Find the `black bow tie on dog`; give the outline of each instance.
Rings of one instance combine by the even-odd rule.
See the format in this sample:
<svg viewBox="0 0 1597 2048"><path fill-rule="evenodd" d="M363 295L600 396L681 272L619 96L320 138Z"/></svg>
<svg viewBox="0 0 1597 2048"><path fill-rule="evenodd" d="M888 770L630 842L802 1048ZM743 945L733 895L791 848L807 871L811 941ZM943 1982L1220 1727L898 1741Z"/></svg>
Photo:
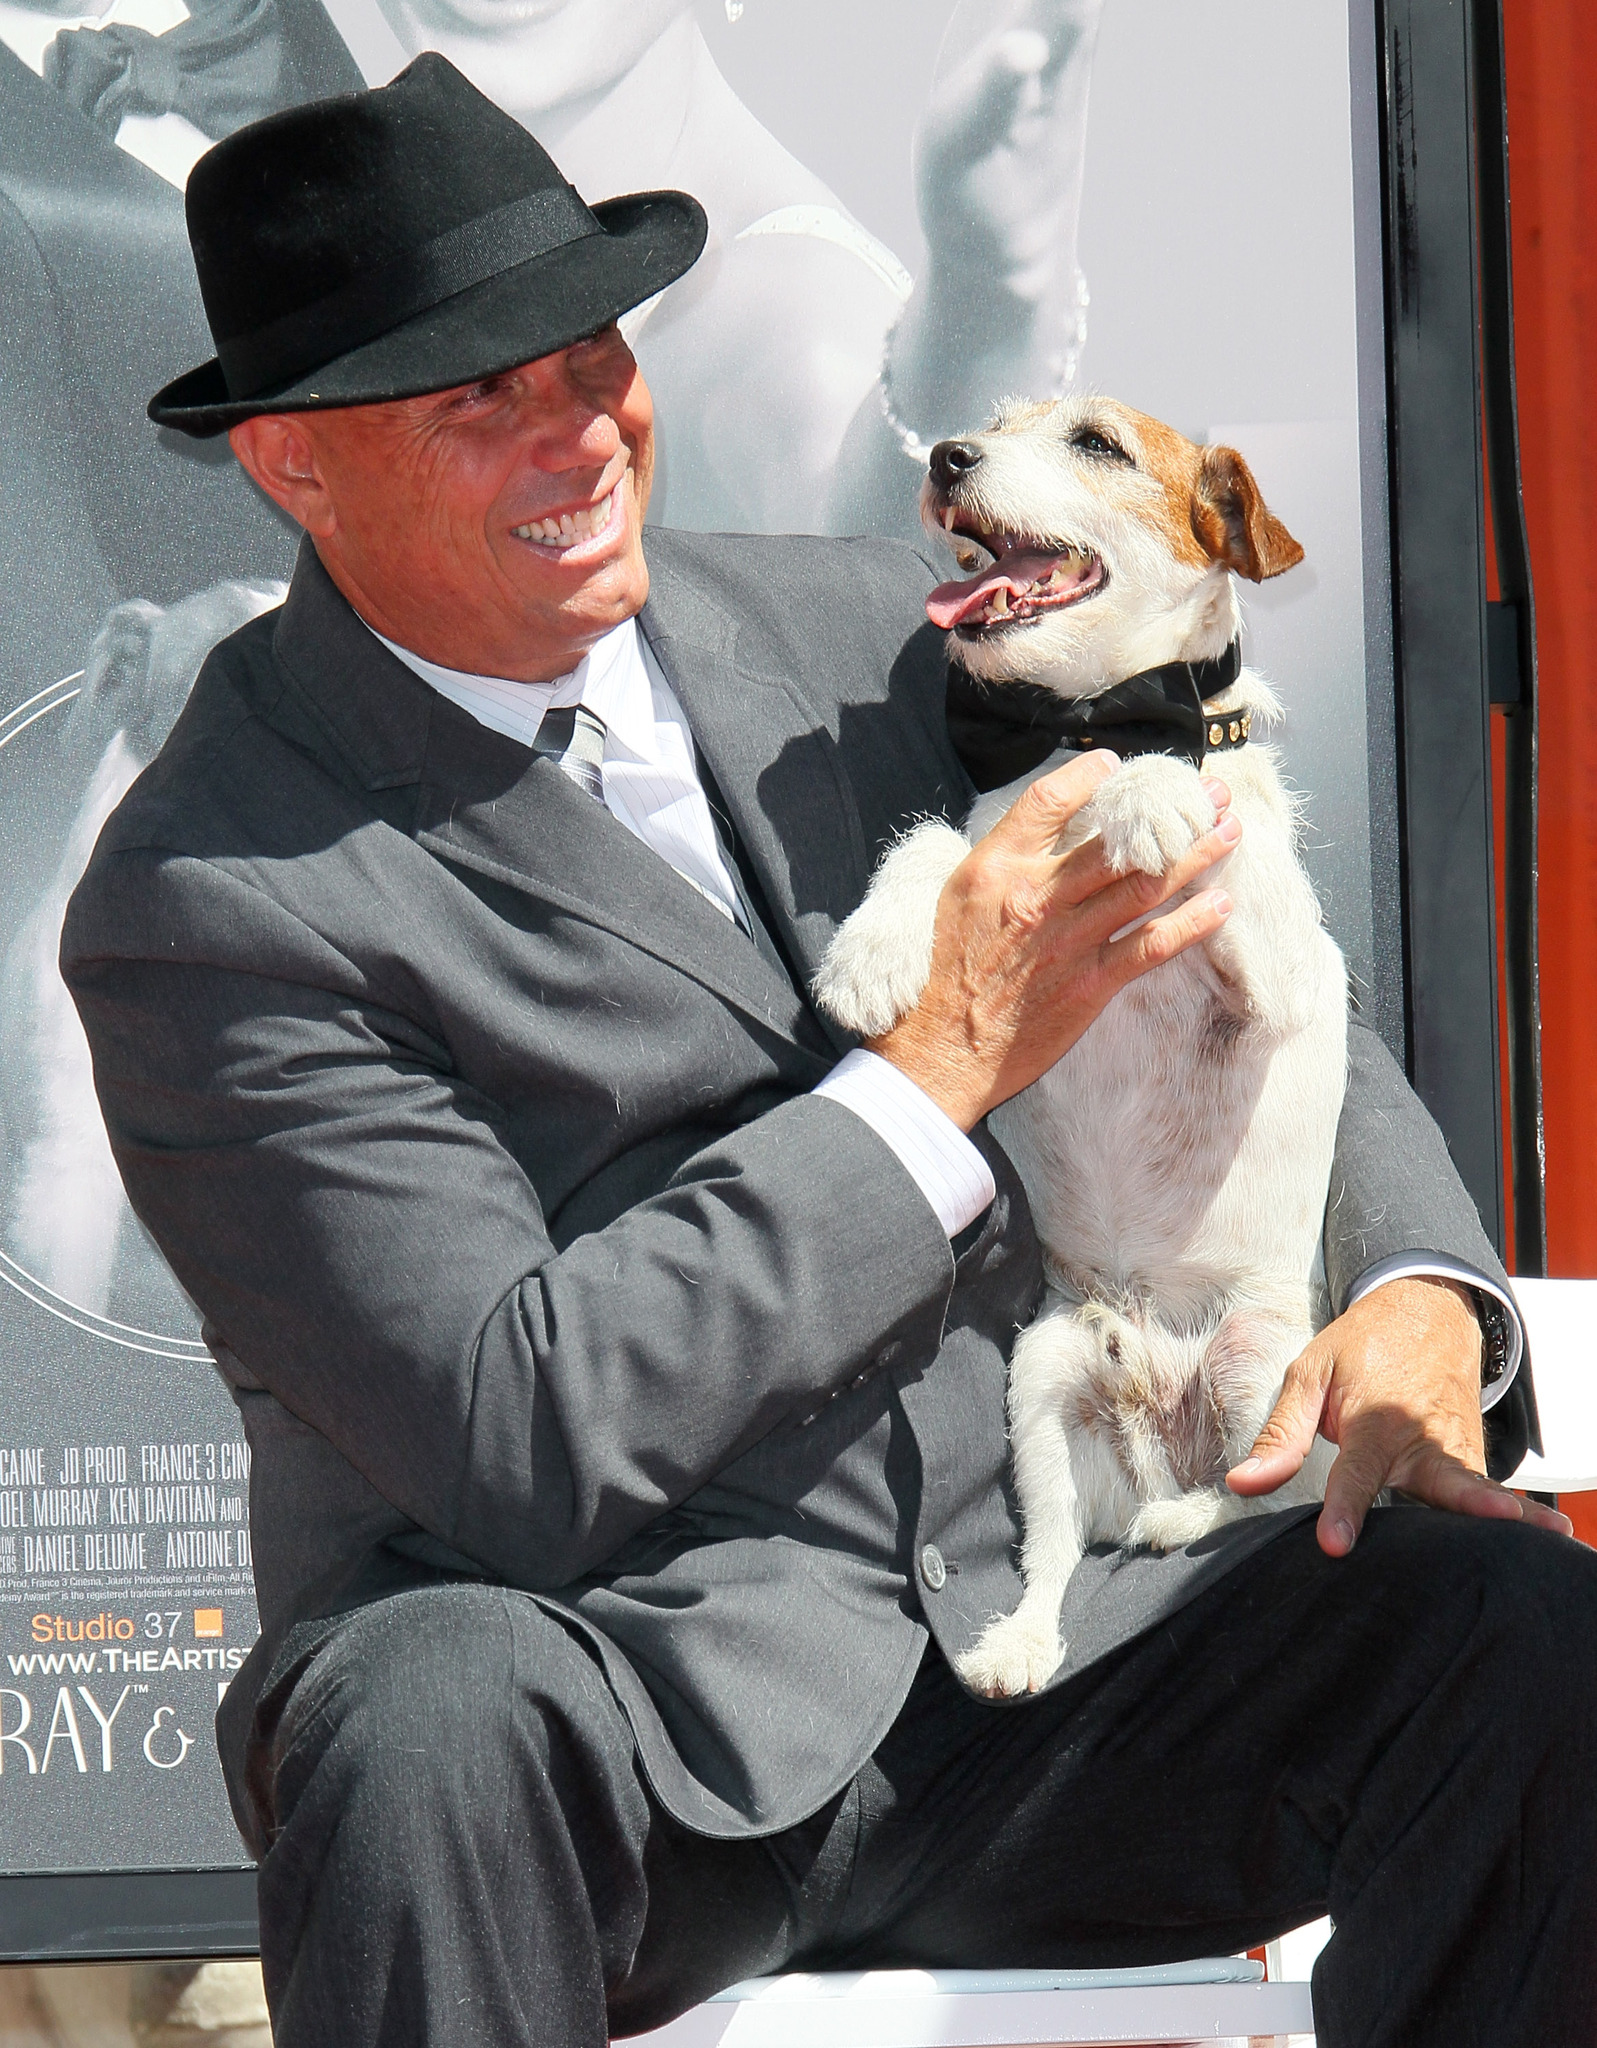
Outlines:
<svg viewBox="0 0 1597 2048"><path fill-rule="evenodd" d="M1136 674L1094 697L1072 700L1033 683L982 683L957 665L950 668L947 689L947 722L954 748L981 793L1004 786L1041 764L1061 746L1111 748L1123 759L1160 752L1201 766L1205 754L1237 747L1247 741L1252 720L1247 712L1216 715L1205 711L1205 702L1236 682L1242 663L1239 639L1221 657L1194 663L1172 663Z"/></svg>

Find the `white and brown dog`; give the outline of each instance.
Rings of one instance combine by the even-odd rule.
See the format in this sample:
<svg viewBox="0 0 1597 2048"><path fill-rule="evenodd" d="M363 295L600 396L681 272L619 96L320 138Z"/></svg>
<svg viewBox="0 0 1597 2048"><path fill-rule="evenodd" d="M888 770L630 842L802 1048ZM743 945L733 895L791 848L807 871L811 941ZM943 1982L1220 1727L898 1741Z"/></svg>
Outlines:
<svg viewBox="0 0 1597 2048"><path fill-rule="evenodd" d="M1215 823L1200 764L1223 776L1245 836L1202 886L1222 880L1236 907L1216 936L1126 987L1052 1070L988 1120L1024 1180L1048 1263L1049 1295L1014 1350L1009 1430L1023 1527L1023 1599L1014 1615L994 1618L960 1668L970 1685L995 1697L1041 1687L1063 1658L1058 1619L1065 1586L1085 1547L1098 1541L1172 1550L1238 1516L1320 1498L1331 1451L1322 1442L1291 1484L1260 1500L1235 1497L1222 1482L1270 1414L1288 1365L1326 1318L1318 1250L1346 1069L1346 971L1298 858L1299 817L1270 748L1249 737L1280 716L1269 686L1239 665L1236 575L1257 581L1295 566L1303 551L1266 507L1245 462L1231 449L1197 446L1158 421L1101 398L1005 406L989 431L937 447L922 497L922 515L971 574L932 593L927 613L949 632L951 726L980 756L983 704L991 714L988 757L1012 777L1016 743L1037 766L979 798L963 834L938 821L919 824L884 859L861 906L838 932L816 984L824 1008L863 1037L879 1035L916 1004L928 978L937 899L954 868L1034 777L1069 757L1054 745L1108 744L1127 757L1072 822L1063 846L1099 835L1114 871L1160 874Z"/></svg>

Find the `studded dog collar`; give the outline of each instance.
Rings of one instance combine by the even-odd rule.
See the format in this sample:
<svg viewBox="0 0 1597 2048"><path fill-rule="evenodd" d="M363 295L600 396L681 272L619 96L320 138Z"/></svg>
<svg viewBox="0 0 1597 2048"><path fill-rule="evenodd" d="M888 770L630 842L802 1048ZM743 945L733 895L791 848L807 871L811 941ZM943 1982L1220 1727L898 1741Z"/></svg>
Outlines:
<svg viewBox="0 0 1597 2048"><path fill-rule="evenodd" d="M1250 712L1213 713L1205 705L1236 681L1242 666L1240 640L1234 640L1223 656L1195 663L1176 662L1141 672L1088 699L1067 699L1043 686L1026 683L981 683L956 664L949 668L946 715L953 744L979 792L1001 787L1036 768L1062 745L1082 751L1103 745L1124 758L1160 752L1200 766L1206 754L1245 745L1251 734Z"/></svg>

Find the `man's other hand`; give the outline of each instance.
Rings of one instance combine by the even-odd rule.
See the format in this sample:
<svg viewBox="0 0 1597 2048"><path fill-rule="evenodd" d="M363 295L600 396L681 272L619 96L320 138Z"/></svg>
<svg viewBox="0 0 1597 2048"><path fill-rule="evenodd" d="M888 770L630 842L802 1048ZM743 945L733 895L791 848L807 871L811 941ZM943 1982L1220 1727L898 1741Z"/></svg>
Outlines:
<svg viewBox="0 0 1597 2048"><path fill-rule="evenodd" d="M1202 891L1178 903L1174 900L1235 847L1242 834L1223 783L1206 781L1217 822L1160 876L1112 873L1096 835L1064 854L1057 847L1069 823L1120 763L1107 749L1085 754L1027 787L998 825L974 847L950 878L939 900L930 979L917 1007L867 1047L898 1066L965 1131L1047 1071L1069 1050L1123 986L1220 929L1233 905L1221 890Z"/></svg>
<svg viewBox="0 0 1597 2048"><path fill-rule="evenodd" d="M1443 1278L1400 1277L1371 1290L1317 1336L1288 1370L1281 1397L1248 1457L1228 1475L1228 1485L1239 1495L1271 1493L1298 1472L1318 1433L1338 1445L1318 1526L1318 1543L1329 1556L1344 1556L1353 1548L1371 1506L1384 1486L1452 1512L1527 1522L1568 1535L1572 1526L1564 1515L1511 1493L1486 1477L1480 1394L1481 1332L1470 1298L1464 1287Z"/></svg>

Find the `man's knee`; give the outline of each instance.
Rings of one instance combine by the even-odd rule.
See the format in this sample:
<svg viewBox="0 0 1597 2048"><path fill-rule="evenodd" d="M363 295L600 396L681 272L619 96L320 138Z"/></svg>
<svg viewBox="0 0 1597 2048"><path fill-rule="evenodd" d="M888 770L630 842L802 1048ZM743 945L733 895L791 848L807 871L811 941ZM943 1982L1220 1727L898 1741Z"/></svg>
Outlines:
<svg viewBox="0 0 1597 2048"><path fill-rule="evenodd" d="M1491 1624L1502 1645L1505 1662L1512 1656L1520 1688L1545 1689L1547 1709L1559 1706L1584 1725L1592 1720L1592 1703L1597 1697L1597 1553L1577 1541L1519 1524L1505 1524L1494 1550L1489 1602Z"/></svg>
<svg viewBox="0 0 1597 2048"><path fill-rule="evenodd" d="M604 1751L630 1741L617 1707L592 1659L566 1630L520 1593L469 1583L452 1583L391 1596L344 1618L300 1674L271 1736L273 1805L279 1828L311 1792L346 1825L368 1826L388 1837L460 1826L469 1819L501 1829L552 1768L559 1773L561 1747L586 1739Z"/></svg>
<svg viewBox="0 0 1597 2048"><path fill-rule="evenodd" d="M1557 1718L1566 1712L1590 1718L1590 1703L1597 1694L1597 1552L1575 1541L1521 1523L1450 1515L1427 1509L1404 1509L1383 1517L1405 1553L1404 1567L1440 1606L1450 1597L1464 1600L1470 1613L1473 1657L1505 1691L1523 1702L1533 1718Z"/></svg>

